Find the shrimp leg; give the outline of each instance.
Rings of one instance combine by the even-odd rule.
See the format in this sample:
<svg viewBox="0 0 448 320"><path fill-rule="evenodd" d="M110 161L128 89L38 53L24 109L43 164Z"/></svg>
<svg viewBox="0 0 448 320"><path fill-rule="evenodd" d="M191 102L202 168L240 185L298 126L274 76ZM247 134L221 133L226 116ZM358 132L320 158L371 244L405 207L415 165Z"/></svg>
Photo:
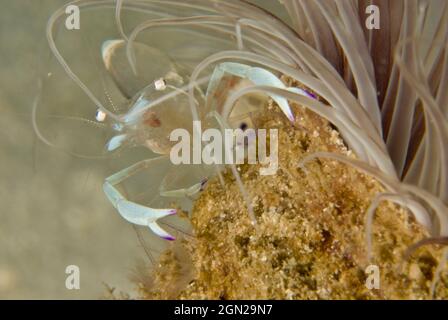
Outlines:
<svg viewBox="0 0 448 320"><path fill-rule="evenodd" d="M124 219L134 224L147 226L157 235L167 240L175 240L175 238L164 230L157 224L157 220L167 216L176 214L176 209L157 209L144 206L128 200L124 196L115 186L119 184L137 172L153 165L154 161L165 157L159 157L159 158L144 160L137 163L114 174L107 178L106 179L103 186L103 190L110 201Z"/></svg>
<svg viewBox="0 0 448 320"><path fill-rule="evenodd" d="M185 197L189 199L193 199L193 197L203 190L204 187L207 182L206 178L203 179L203 180L187 188L183 188L174 190L166 190L168 191L162 190L160 192L161 196L168 197L174 197L181 198Z"/></svg>

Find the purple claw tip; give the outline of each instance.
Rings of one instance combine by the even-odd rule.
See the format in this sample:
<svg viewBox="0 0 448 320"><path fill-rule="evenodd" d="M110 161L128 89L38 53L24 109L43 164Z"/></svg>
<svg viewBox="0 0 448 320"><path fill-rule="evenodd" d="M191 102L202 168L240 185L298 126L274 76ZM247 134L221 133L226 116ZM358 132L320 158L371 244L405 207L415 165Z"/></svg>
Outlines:
<svg viewBox="0 0 448 320"><path fill-rule="evenodd" d="M175 238L171 236L162 237L165 238L163 239L170 241L174 241L175 239Z"/></svg>
<svg viewBox="0 0 448 320"><path fill-rule="evenodd" d="M168 214L173 215L177 213L177 210L175 209L173 209L168 212L170 213Z"/></svg>
<svg viewBox="0 0 448 320"><path fill-rule="evenodd" d="M313 93L307 91L308 96L314 99L317 99L317 95L316 95Z"/></svg>

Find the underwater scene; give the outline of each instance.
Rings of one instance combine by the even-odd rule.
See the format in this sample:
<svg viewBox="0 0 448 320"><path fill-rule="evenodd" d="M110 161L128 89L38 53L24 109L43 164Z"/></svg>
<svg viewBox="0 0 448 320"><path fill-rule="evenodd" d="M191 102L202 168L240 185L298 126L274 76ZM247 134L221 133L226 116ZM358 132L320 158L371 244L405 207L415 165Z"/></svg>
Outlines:
<svg viewBox="0 0 448 320"><path fill-rule="evenodd" d="M448 0L0 0L0 300L56 300L448 300ZM249 305L246 311L231 308L233 314L268 314L267 305ZM206 316L206 310L183 307L173 314Z"/></svg>

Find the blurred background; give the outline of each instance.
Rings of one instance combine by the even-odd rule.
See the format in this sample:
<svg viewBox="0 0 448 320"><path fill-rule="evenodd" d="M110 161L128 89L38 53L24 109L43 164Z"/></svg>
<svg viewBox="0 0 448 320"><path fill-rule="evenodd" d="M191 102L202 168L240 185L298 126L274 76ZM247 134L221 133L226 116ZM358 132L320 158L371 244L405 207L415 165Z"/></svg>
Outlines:
<svg viewBox="0 0 448 320"><path fill-rule="evenodd" d="M0 0L0 210L0 299L101 298L105 291L104 282L119 291L131 292L133 285L128 278L138 259L143 257L143 253L132 226L121 218L107 200L102 191L103 179L112 172L102 162L76 158L43 144L36 139L31 123L31 107L37 91L37 70L45 61L40 55L46 43L45 34L46 23L52 12L67 2L52 0ZM67 290L65 286L65 268L73 264L80 267L80 290ZM67 101L75 101L70 94L80 96L79 92L55 92L56 96L66 94ZM69 103L58 108L74 108L73 103Z"/></svg>

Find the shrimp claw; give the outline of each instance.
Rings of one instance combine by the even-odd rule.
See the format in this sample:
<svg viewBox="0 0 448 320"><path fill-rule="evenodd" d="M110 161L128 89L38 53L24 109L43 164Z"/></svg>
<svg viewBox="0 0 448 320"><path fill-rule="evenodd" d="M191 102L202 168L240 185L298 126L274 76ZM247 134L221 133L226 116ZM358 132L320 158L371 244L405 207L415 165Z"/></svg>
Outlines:
<svg viewBox="0 0 448 320"><path fill-rule="evenodd" d="M160 209L150 208L128 200L124 196L116 187L120 183L138 171L148 167L153 159L149 160L144 160L120 171L112 175L105 180L103 187L104 192L112 204L119 212L124 219L134 224L147 226L157 235L167 240L175 240L175 238L164 230L157 224L157 220L164 217L176 214L176 209Z"/></svg>

